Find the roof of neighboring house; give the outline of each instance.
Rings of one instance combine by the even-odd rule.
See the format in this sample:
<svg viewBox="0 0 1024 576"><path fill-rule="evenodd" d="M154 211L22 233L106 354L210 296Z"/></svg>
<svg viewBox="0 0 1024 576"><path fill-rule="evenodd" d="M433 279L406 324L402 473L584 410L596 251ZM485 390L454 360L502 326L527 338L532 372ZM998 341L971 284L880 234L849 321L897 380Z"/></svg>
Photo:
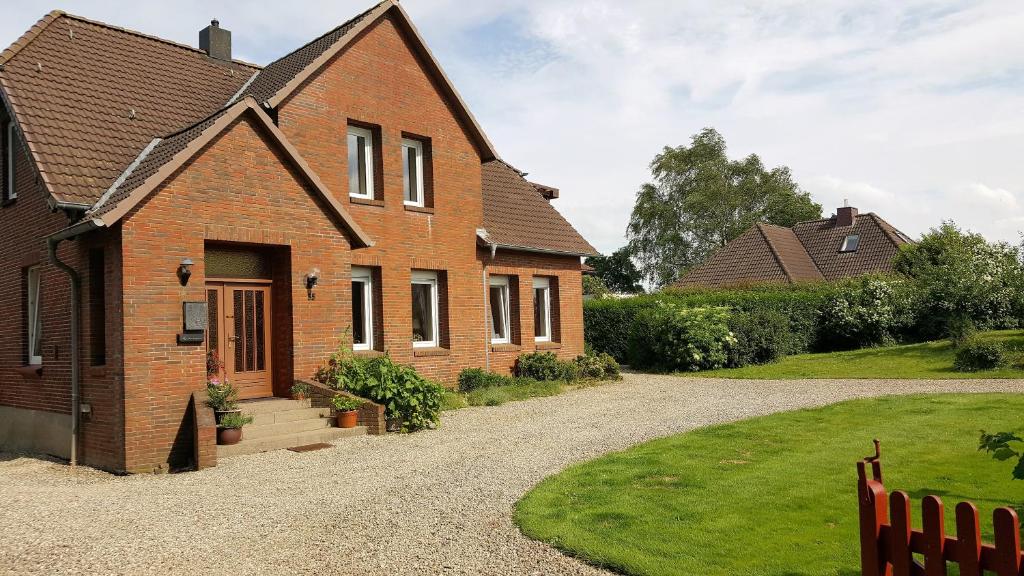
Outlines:
<svg viewBox="0 0 1024 576"><path fill-rule="evenodd" d="M481 240L490 245L508 248L578 255L597 255L598 253L549 202L535 185L526 180L522 173L503 161L496 160L482 164L484 217L482 223L487 235L481 235Z"/></svg>
<svg viewBox="0 0 1024 576"><path fill-rule="evenodd" d="M545 199L559 196L556 188L528 183L513 169L503 170L497 153L400 5L394 0L386 0L263 68L240 61L222 61L192 47L57 11L48 14L0 55L0 92L12 112L45 188L56 202L79 206L97 221L107 220L144 185L199 140L203 139L233 105L248 99L265 108L278 105L364 31L385 16L412 38L410 45L433 76L480 152L483 165L484 226L498 245L550 252L587 255L597 253ZM290 146L281 134L276 134L282 145Z"/></svg>
<svg viewBox="0 0 1024 576"><path fill-rule="evenodd" d="M759 223L749 229L736 239L716 251L703 263L689 270L678 282L678 286L730 286L760 283L793 283L840 279L870 273L891 271L893 258L901 245L912 241L907 236L873 213L854 216L853 226L836 226L836 217L799 223L792 228L788 228ZM858 250L851 252L840 252L843 242L850 235L860 236Z"/></svg>

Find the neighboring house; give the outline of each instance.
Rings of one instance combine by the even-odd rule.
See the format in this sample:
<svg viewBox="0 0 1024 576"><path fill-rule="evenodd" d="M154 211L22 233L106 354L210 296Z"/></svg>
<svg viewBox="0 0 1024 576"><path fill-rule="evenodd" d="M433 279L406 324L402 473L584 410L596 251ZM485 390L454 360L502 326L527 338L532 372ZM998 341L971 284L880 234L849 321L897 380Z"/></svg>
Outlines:
<svg viewBox="0 0 1024 576"><path fill-rule="evenodd" d="M387 0L263 68L231 59L231 35L215 21L200 33L200 49L52 11L0 56L3 198L0 214L0 312L8 324L0 336L0 446L69 455L72 406L82 405L77 461L112 470L141 471L188 465L199 442L206 451L212 438L193 433L189 399L206 381L208 352L217 352L244 399L287 396L293 381L310 378L350 332L356 354L388 354L428 376L452 384L461 368L483 367L508 373L521 351L550 350L567 359L583 352L580 257L597 253L550 204L559 191L533 183L502 161L397 1ZM80 398L72 399L73 380L80 382Z"/></svg>
<svg viewBox="0 0 1024 576"><path fill-rule="evenodd" d="M677 282L677 286L727 287L763 283L789 283L829 281L873 273L889 272L893 270L892 260L901 245L912 242L907 236L873 213L861 214L854 207L842 207L831 218L798 223L790 228L759 223L713 253L707 261L691 269Z"/></svg>

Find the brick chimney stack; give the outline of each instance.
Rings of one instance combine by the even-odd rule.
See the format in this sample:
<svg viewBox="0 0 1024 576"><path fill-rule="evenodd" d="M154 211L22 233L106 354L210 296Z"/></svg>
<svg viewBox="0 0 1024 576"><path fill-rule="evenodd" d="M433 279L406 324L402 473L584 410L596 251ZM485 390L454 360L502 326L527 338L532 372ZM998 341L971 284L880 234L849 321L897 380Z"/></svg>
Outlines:
<svg viewBox="0 0 1024 576"><path fill-rule="evenodd" d="M836 223L836 227L848 227L854 225L858 212L857 208L848 206L838 208L837 212Z"/></svg>

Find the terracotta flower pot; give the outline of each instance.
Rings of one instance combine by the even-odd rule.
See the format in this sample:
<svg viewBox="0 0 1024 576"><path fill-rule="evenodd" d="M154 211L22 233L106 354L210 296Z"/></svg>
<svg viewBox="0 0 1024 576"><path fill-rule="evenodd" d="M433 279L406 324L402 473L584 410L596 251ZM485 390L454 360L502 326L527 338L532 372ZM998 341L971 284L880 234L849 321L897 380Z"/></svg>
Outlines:
<svg viewBox="0 0 1024 576"><path fill-rule="evenodd" d="M353 410L349 411L336 413L337 425L340 428L353 428L357 426L358 418L358 410Z"/></svg>
<svg viewBox="0 0 1024 576"><path fill-rule="evenodd" d="M218 428L217 433L217 445L231 445L239 443L242 438L242 428Z"/></svg>
<svg viewBox="0 0 1024 576"><path fill-rule="evenodd" d="M215 422L219 425L222 419L225 415L232 414L241 414L241 409L233 409L235 410L219 411L215 411Z"/></svg>
<svg viewBox="0 0 1024 576"><path fill-rule="evenodd" d="M295 393L297 394L293 394L293 400L301 401L306 399L306 395L302 393Z"/></svg>

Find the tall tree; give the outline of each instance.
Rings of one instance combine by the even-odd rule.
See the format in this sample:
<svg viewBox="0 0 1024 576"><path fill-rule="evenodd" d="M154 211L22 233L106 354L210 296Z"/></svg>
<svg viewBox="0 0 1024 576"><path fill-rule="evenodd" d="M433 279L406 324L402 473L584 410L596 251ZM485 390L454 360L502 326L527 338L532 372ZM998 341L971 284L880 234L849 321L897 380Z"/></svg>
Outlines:
<svg viewBox="0 0 1024 576"><path fill-rule="evenodd" d="M787 167L782 166L767 170L759 157L753 154L741 160L728 160L725 140L715 129L706 128L693 137L690 146L666 147L651 163L653 182L644 184L638 193L627 231L628 248L637 260L643 276L656 286L663 286L677 279L683 271L703 261L715 249L725 245L757 222L786 226L821 217L821 206L813 202L808 193L800 189Z"/></svg>
<svg viewBox="0 0 1024 576"><path fill-rule="evenodd" d="M613 292L618 293L634 294L643 292L642 282L643 276L632 260L627 247L622 247L609 256L597 256L587 258L586 263L594 269L594 275L601 279L607 288Z"/></svg>

